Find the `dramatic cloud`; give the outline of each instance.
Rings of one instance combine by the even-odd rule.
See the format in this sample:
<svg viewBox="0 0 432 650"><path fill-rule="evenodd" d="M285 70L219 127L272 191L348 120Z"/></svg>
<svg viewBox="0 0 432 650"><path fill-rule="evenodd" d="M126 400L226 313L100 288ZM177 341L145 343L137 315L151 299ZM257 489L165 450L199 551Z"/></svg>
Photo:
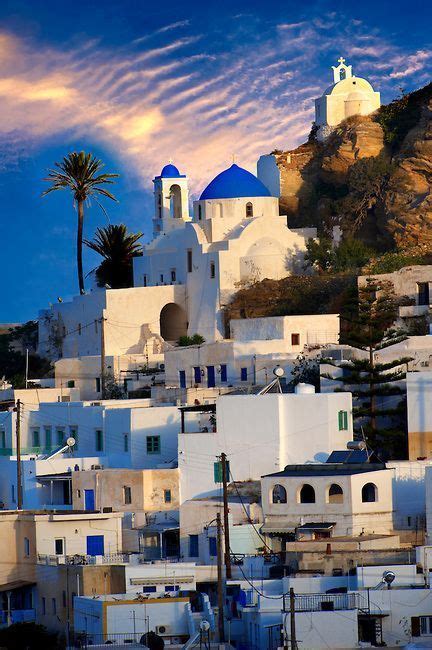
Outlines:
<svg viewBox="0 0 432 650"><path fill-rule="evenodd" d="M313 116L313 99L330 83L330 69L324 78L319 71L334 62L336 53L354 57L355 73L366 75L384 91L394 94L398 79L427 72L431 62L431 52L424 50L406 53L375 35L368 34L360 21L347 21L330 14L316 21L279 24L260 32L248 30L247 17L240 22L239 34L231 33L225 44L193 32L193 25L186 21L174 22L116 49L108 49L94 40L60 50L0 31L0 146L3 166L13 165L32 146L37 147L52 139L69 143L80 140L107 146L121 158L127 169L149 187L151 178L170 157L191 177L192 188L195 192L221 168L229 164L234 153L238 162L252 169L259 154L276 148L295 146L307 135Z"/></svg>

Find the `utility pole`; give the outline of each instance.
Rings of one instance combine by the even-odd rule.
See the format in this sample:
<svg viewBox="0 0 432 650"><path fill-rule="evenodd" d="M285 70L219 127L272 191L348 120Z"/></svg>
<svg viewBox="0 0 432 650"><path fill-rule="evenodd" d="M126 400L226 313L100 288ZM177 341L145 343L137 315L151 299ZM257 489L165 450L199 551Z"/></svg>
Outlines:
<svg viewBox="0 0 432 650"><path fill-rule="evenodd" d="M218 620L219 642L224 642L225 638L224 629L224 593L223 578L222 571L223 573L222 558L222 534L221 529L222 527L220 513L218 512L216 516L217 532L217 578L218 600Z"/></svg>
<svg viewBox="0 0 432 650"><path fill-rule="evenodd" d="M291 586L289 593L290 605L290 642L291 650L298 650L297 640L296 639L295 616L295 595L294 590Z"/></svg>
<svg viewBox="0 0 432 650"><path fill-rule="evenodd" d="M225 555L226 577L227 579L231 579L232 575L231 569L230 546L229 532L228 507L227 482L228 476L226 454L221 452L221 466L222 472L223 494L224 522L224 535Z"/></svg>
<svg viewBox="0 0 432 650"><path fill-rule="evenodd" d="M106 319L102 316L100 320L101 328L101 341L100 339L101 353L100 355L101 359L101 400L105 399L105 332L104 323Z"/></svg>
<svg viewBox="0 0 432 650"><path fill-rule="evenodd" d="M17 467L17 509L20 510L22 509L22 488L21 465L21 403L20 399L17 399L16 408L16 445Z"/></svg>

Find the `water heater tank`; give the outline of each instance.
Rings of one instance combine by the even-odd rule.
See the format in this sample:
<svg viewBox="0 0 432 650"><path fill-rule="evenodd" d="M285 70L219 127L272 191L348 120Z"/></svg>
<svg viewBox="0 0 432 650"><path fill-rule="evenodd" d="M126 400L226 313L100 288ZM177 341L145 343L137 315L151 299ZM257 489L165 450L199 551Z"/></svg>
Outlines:
<svg viewBox="0 0 432 650"><path fill-rule="evenodd" d="M313 385L306 383L300 383L295 386L295 393L298 394L311 394L315 393L315 388Z"/></svg>

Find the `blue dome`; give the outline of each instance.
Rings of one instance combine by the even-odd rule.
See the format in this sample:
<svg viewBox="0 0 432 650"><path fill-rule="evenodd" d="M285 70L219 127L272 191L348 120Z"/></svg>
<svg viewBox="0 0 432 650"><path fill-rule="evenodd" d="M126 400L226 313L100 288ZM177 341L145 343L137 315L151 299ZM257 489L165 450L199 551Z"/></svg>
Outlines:
<svg viewBox="0 0 432 650"><path fill-rule="evenodd" d="M224 199L248 197L270 197L271 195L268 189L258 178L248 171L234 164L216 176L205 189L200 196L200 200L215 199Z"/></svg>
<svg viewBox="0 0 432 650"><path fill-rule="evenodd" d="M160 176L160 178L172 178L179 177L181 176L179 171L177 167L170 163L166 165L165 165L162 170Z"/></svg>

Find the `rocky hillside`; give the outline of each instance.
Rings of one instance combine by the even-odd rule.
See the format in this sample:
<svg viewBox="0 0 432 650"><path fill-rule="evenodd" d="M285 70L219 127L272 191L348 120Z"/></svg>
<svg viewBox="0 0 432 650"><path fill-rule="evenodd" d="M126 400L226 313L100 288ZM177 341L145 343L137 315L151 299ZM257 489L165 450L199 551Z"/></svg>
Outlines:
<svg viewBox="0 0 432 650"><path fill-rule="evenodd" d="M312 131L308 142L291 151L274 151L281 174L280 212L287 215L290 227L316 226L323 232L329 231L332 226L340 225L342 230L358 237L379 251L420 244L432 244L432 83L425 87L383 106L372 116L350 118L341 124L324 143L317 142Z"/></svg>

